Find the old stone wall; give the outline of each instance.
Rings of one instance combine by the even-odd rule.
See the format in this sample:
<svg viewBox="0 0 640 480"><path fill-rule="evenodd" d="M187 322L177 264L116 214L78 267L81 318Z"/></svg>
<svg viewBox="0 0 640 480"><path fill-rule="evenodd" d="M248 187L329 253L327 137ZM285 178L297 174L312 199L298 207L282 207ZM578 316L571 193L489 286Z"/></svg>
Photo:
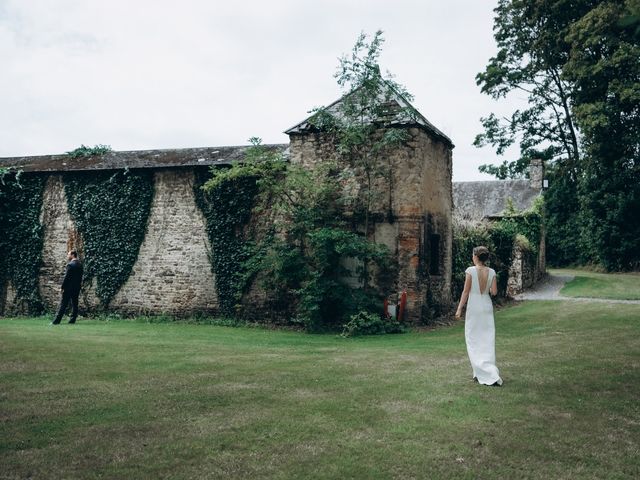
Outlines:
<svg viewBox="0 0 640 480"><path fill-rule="evenodd" d="M193 193L194 172L190 169L160 169L154 173L154 194L146 234L130 277L113 299L110 306L116 312L127 314L165 313L177 316L214 312L218 305L214 277L209 259L210 248L206 234L204 217L196 205ZM75 228L67 206L62 175L51 175L48 179L44 191L41 221L44 226L42 260L39 281L40 292L46 308L50 311L54 311L60 299L60 286L66 266L66 254L70 248L77 248L82 256L82 240ZM92 284L84 286L80 299L80 313L95 311L99 304L95 291L95 278ZM8 282L1 291L0 307L4 307L4 314L22 313L14 307L14 290Z"/></svg>
<svg viewBox="0 0 640 480"><path fill-rule="evenodd" d="M193 191L194 174L192 170L157 170L154 175L155 191L145 238L139 252L138 259L128 280L112 301L111 306L118 311L132 314L149 313L165 313L178 316L184 316L200 313L212 313L218 306L214 277L209 259L210 248L206 234L205 219L195 203Z"/></svg>
<svg viewBox="0 0 640 480"><path fill-rule="evenodd" d="M543 265L541 269L541 258L544 259L544 254L540 251L536 254L521 248L515 245L512 257L512 262L509 269L509 277L507 283L507 296L513 296L518 295L528 288L532 286L544 276L546 272Z"/></svg>
<svg viewBox="0 0 640 480"><path fill-rule="evenodd" d="M425 217L425 231L423 235L425 267L428 275L432 294L432 301L438 313L447 311L451 303L452 251L452 238L453 234L452 223L453 208L452 177L452 150L446 145L423 133L418 138L418 151L424 154L422 197L422 210Z"/></svg>
<svg viewBox="0 0 640 480"><path fill-rule="evenodd" d="M40 293L44 302L48 309L53 310L60 300L60 287L64 274L67 261L67 253L70 248L78 248L74 242L70 242L74 237L74 225L71 219L67 205L62 175L51 175L47 180L44 191L42 208L40 219L43 229L43 239L42 262L39 280Z"/></svg>
<svg viewBox="0 0 640 480"><path fill-rule="evenodd" d="M446 309L450 305L451 267L451 211L452 207L451 148L419 128L411 128L412 140L406 145L380 157L381 166L387 173L376 181L373 213L367 234L370 239L388 246L396 260L398 273L395 286L388 294L391 301L395 301L399 292L408 291L407 321L418 322ZM130 276L109 305L113 311L129 314L164 313L179 316L216 312L218 302L204 217L196 205L193 191L194 167L156 169L154 175L154 194L145 238ZM41 221L44 226L44 247L39 283L42 298L50 312L56 308L60 297L59 289L66 263L66 252L74 247L82 254L82 239L76 230L68 209L64 188L63 174L52 174L47 181L44 193ZM290 160L311 168L320 161L338 160L334 146L319 134L291 135ZM81 296L81 311L95 311L99 304L95 291L95 278L93 285L86 285ZM352 169L352 181L346 181L344 188L356 196L362 194L359 173ZM5 285L0 294L0 308L11 303L13 296L11 285ZM257 291L252 293L251 301L265 303ZM355 228L365 230L363 223Z"/></svg>
<svg viewBox="0 0 640 480"><path fill-rule="evenodd" d="M451 300L452 190L452 159L450 147L420 129L410 128L412 140L406 145L380 157L379 168L387 173L375 182L374 191L373 219L368 234L370 239L388 246L396 260L398 273L395 291L389 293L390 301L396 301L396 295L403 291L407 291L407 320L411 322L425 321L431 316L443 313L449 308ZM309 168L323 161L337 161L336 150L323 135L316 133L290 135L290 149L291 161ZM345 186L352 194L356 193L361 178Z"/></svg>

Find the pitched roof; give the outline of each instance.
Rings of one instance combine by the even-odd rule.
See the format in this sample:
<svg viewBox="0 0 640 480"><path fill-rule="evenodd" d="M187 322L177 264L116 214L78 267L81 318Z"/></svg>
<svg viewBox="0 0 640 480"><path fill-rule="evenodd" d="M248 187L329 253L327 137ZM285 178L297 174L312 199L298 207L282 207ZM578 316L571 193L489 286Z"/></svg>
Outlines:
<svg viewBox="0 0 640 480"><path fill-rule="evenodd" d="M501 217L510 199L517 210L525 210L533 206L533 202L541 193L540 189L533 188L529 180L496 180L492 181L453 182L454 213L458 216L467 220L478 221L486 218Z"/></svg>
<svg viewBox="0 0 640 480"><path fill-rule="evenodd" d="M409 115L403 115L397 114L395 118L390 122L392 125L413 126L420 128L446 143L450 148L454 148L454 145L450 138L438 129L407 101L405 97L395 90L392 86L385 82L385 83L392 93L391 100L397 104L401 110L408 110L412 113ZM302 134L315 129L310 121L316 114L310 116L283 132L289 135ZM326 110L333 115L340 116L340 107L344 100L359 90L355 89L327 106Z"/></svg>
<svg viewBox="0 0 640 480"><path fill-rule="evenodd" d="M28 172L80 171L85 170L111 170L128 168L132 169L181 167L219 165L229 165L234 161L243 160L246 150L251 146L224 146L216 147L129 151L112 151L104 154L85 157L73 158L65 154L0 158L0 167L13 167ZM286 152L289 146L283 143L273 145L264 145L268 148Z"/></svg>

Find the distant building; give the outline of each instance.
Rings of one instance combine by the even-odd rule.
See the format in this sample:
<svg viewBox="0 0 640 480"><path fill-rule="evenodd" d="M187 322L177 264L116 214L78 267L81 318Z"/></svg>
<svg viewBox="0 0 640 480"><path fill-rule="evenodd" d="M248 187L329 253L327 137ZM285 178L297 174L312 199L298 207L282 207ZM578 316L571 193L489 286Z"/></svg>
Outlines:
<svg viewBox="0 0 640 480"><path fill-rule="evenodd" d="M475 223L496 221L502 218L511 204L517 211L523 211L532 208L536 199L542 195L544 186L544 164L542 160L534 159L530 163L529 179L453 182L454 220ZM546 270L545 249L545 236L543 230L539 239L529 239L538 243L538 253L533 257L517 247L514 252L508 287L508 294L516 295L532 285L544 275Z"/></svg>

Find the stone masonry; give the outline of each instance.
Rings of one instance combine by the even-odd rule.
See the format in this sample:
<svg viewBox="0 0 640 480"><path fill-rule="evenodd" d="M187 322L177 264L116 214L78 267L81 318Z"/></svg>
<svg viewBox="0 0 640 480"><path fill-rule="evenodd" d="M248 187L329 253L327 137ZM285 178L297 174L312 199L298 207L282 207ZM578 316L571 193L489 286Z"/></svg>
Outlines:
<svg viewBox="0 0 640 480"><path fill-rule="evenodd" d="M375 220L368 233L369 238L386 245L394 255L397 263L398 275L395 291L389 293L390 300L395 301L397 294L403 291L407 292L407 320L414 323L447 309L450 304L452 231L451 227L452 191L451 175L452 171L451 146L431 136L419 128L410 128L411 139L409 144L390 153L381 161L388 162L390 176L375 186L378 193L373 210ZM334 147L319 133L290 133L290 161L310 167L321 161L337 160ZM437 240L438 245L432 245Z"/></svg>
<svg viewBox="0 0 640 480"><path fill-rule="evenodd" d="M47 180L43 196L43 204L40 219L44 229L43 249L39 283L41 295L46 306L52 310L60 300L60 287L67 261L66 256L70 248L76 248L75 242L69 242L75 230L68 210L62 177L61 175L51 175Z"/></svg>
<svg viewBox="0 0 640 480"><path fill-rule="evenodd" d="M192 168L182 169L161 169L154 173L154 194L146 234L130 277L113 299L110 306L114 311L126 314L164 313L177 316L216 312L217 302L214 277L209 259L210 248L206 234L204 217L196 205L193 193L194 172ZM56 308L60 298L60 286L66 266L66 252L74 247L82 254L82 243L68 210L62 176L55 173L49 177L46 183L41 214L41 221L44 227L43 249L39 283L41 295L47 309L51 311ZM81 312L94 310L100 303L95 293L95 278L94 283L84 287L80 299ZM13 288L8 283L4 294L5 313L20 313L20 308L15 308Z"/></svg>
<svg viewBox="0 0 640 480"><path fill-rule="evenodd" d="M195 203L193 191L194 170L162 170L156 171L154 175L155 191L145 238L141 247L137 261L128 280L112 301L113 309L129 314L160 313L181 316L214 312L217 307L217 298L214 277L209 259L210 250L205 227L205 219Z"/></svg>
<svg viewBox="0 0 640 480"><path fill-rule="evenodd" d="M67 208L63 180L64 172L133 169L153 169L155 190L146 234L130 276L110 304L111 311L128 314L165 314L180 316L217 312L218 302L204 217L196 205L193 189L196 170L203 167L227 165L244 157L247 147L210 147L193 149L114 152L82 159L70 159L65 154L0 159L0 166L18 168L27 173L49 174L45 190L41 220L44 226L43 258L39 286L47 308L54 310L60 298L59 286L64 272L67 250L75 248L82 254L82 242ZM406 144L380 156L381 167L389 173L377 179L373 189L377 194L371 210L372 216L366 236L387 246L395 258L398 275L392 291L386 292L391 301L395 301L401 292L406 291L408 299L405 320L412 323L424 321L448 310L451 302L452 188L452 141L417 112L410 119L400 120L392 128L405 128L412 139ZM306 121L286 131L290 138L290 145L272 145L267 148L279 151L292 162L311 167L331 158L339 162L352 179L344 185L355 195L362 194L359 173L338 158L335 145L320 133L307 130ZM81 309L90 310L98 306L94 285L88 285L81 295ZM14 294L10 284L0 290L0 313L10 313ZM407 107L406 100L397 97L398 103ZM363 232L364 224L355 227ZM255 306L253 297L248 301Z"/></svg>

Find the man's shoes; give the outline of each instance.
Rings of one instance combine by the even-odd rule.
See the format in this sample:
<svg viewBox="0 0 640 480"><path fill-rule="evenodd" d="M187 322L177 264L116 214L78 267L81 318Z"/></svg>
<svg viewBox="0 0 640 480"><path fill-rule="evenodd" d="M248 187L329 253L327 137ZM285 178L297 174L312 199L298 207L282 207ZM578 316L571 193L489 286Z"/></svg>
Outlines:
<svg viewBox="0 0 640 480"><path fill-rule="evenodd" d="M54 326L59 325L59 323L51 322L50 321L49 326Z"/></svg>
<svg viewBox="0 0 640 480"><path fill-rule="evenodd" d="M73 321L69 321L68 324L74 324L77 322Z"/></svg>

